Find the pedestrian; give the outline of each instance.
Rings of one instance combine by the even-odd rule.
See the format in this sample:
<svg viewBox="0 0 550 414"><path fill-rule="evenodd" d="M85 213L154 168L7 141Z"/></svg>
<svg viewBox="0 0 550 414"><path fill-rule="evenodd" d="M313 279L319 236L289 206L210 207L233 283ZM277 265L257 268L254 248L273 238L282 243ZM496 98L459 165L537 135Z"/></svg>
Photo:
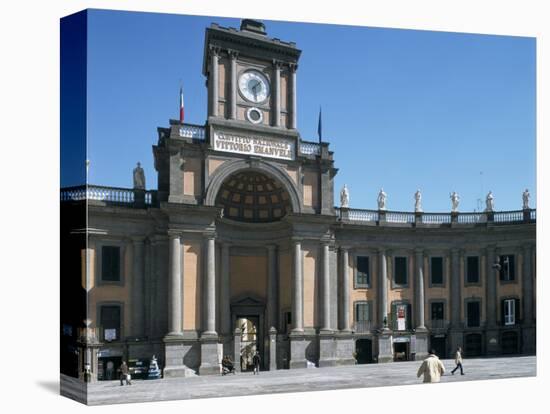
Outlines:
<svg viewBox="0 0 550 414"><path fill-rule="evenodd" d="M460 346L458 346L456 351L455 354L455 362L456 366L451 372L452 375L454 375L454 373L459 367L460 369L461 375L465 375L463 371L462 360L462 350Z"/></svg>
<svg viewBox="0 0 550 414"><path fill-rule="evenodd" d="M258 376L259 375L261 359L258 351L256 351L253 357L254 373L255 376L257 372Z"/></svg>
<svg viewBox="0 0 550 414"><path fill-rule="evenodd" d="M423 383L435 383L440 381L440 377L445 371L443 364L436 355L434 350L431 349L428 356L422 363L417 373L417 377L424 375Z"/></svg>
<svg viewBox="0 0 550 414"><path fill-rule="evenodd" d="M126 384L127 385L131 385L131 379L128 366L127 365L125 361L123 361L119 369L120 373L120 385L123 386L125 380Z"/></svg>

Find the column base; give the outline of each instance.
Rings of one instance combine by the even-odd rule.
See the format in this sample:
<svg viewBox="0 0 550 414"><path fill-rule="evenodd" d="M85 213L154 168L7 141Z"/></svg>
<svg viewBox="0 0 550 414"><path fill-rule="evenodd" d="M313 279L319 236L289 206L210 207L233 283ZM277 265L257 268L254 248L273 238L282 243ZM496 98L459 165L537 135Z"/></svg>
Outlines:
<svg viewBox="0 0 550 414"><path fill-rule="evenodd" d="M326 329L322 329L319 335L319 360L318 367L326 367L333 366L337 365L336 356L336 342L334 336L334 331Z"/></svg>
<svg viewBox="0 0 550 414"><path fill-rule="evenodd" d="M533 325L533 327L527 327L522 329L522 349L521 351L523 354L534 355L536 354L536 329Z"/></svg>
<svg viewBox="0 0 550 414"><path fill-rule="evenodd" d="M209 375L220 374L221 370L220 362L218 356L218 344L217 335L203 335L200 340L201 344L201 364L199 368L199 375Z"/></svg>
<svg viewBox="0 0 550 414"><path fill-rule="evenodd" d="M378 336L378 363L384 363L393 362L394 358L392 348L392 338L391 331L384 329Z"/></svg>
<svg viewBox="0 0 550 414"><path fill-rule="evenodd" d="M428 355L428 331L424 328L417 328L415 334L415 360L421 360L425 359Z"/></svg>
<svg viewBox="0 0 550 414"><path fill-rule="evenodd" d="M271 328L269 332L269 370L274 372L277 368L277 331L273 328Z"/></svg>
<svg viewBox="0 0 550 414"><path fill-rule="evenodd" d="M289 369L296 369L307 368L307 361L305 357L306 353L306 349L308 342L306 342L303 332L298 331L294 331L289 335L290 345L290 354Z"/></svg>
<svg viewBox="0 0 550 414"><path fill-rule="evenodd" d="M499 355L501 352L501 348L499 338L499 330L495 328L491 328L486 330L486 354L489 356Z"/></svg>
<svg viewBox="0 0 550 414"><path fill-rule="evenodd" d="M195 369L197 368L200 360L199 348L196 340L184 340L183 334L179 334L175 335L168 335L164 337L165 349L165 366L163 370L164 377L189 377L197 375Z"/></svg>

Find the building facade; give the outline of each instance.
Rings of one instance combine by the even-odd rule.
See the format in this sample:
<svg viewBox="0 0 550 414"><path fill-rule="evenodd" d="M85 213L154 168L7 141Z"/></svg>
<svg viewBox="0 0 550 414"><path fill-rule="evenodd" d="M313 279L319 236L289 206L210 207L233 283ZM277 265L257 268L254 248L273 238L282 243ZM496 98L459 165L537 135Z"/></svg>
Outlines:
<svg viewBox="0 0 550 414"><path fill-rule="evenodd" d="M62 311L63 338L79 347L79 373L86 364L93 378L110 379L122 359L158 357L165 376L219 373L221 355L229 355L243 371L250 368L252 355L258 350L265 370L421 359L434 347L440 356L448 357L457 346L463 346L466 356L535 353L536 215L531 208L508 212L452 213L396 212L335 207L333 180L338 171L329 144L303 141L297 128L296 74L301 51L293 43L269 38L260 22L243 20L240 30L213 25L206 29L203 71L208 86L208 122L199 126L172 120L167 128L158 128L158 140L153 152L158 179L156 191L146 191L135 178L133 190L86 185L62 190L62 244L74 255L61 272L81 271L81 280L71 282L84 302L78 312ZM69 219L86 206L87 223Z"/></svg>

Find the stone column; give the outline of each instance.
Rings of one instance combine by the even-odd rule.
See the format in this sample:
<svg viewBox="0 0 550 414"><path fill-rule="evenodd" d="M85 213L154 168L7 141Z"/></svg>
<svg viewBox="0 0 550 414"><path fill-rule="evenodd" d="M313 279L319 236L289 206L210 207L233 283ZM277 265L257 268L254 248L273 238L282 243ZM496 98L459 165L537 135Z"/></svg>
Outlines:
<svg viewBox="0 0 550 414"><path fill-rule="evenodd" d="M241 372L241 363L240 359L241 353L241 330L238 326L234 331L234 360L233 358L235 368L237 372Z"/></svg>
<svg viewBox="0 0 550 414"><path fill-rule="evenodd" d="M341 254L341 278L342 276L341 284L342 288L341 295L341 327L343 332L351 332L350 319L350 291L349 268L349 253L347 248L342 247L340 250Z"/></svg>
<svg viewBox="0 0 550 414"><path fill-rule="evenodd" d="M523 301L523 316L520 315L524 325L533 325L533 307L534 301L533 286L532 245L528 244L523 246L523 273L522 277Z"/></svg>
<svg viewBox="0 0 550 414"><path fill-rule="evenodd" d="M145 322L144 278L145 255L144 242L143 238L133 238L133 264L132 293L132 331L134 336L141 337L145 335L145 330L144 328Z"/></svg>
<svg viewBox="0 0 550 414"><path fill-rule="evenodd" d="M307 368L307 363L305 358L306 348L308 344L305 339L303 324L303 284L302 257L301 242L297 240L293 240L293 264L292 287L292 322L293 328L289 336L290 342L290 359L289 368L293 369L298 368Z"/></svg>
<svg viewBox="0 0 550 414"><path fill-rule="evenodd" d="M496 246L489 246L487 249L487 275L486 298L486 318L488 327L496 327L496 313L497 309L496 302L496 292L497 274L498 270L492 267L496 261Z"/></svg>
<svg viewBox="0 0 550 414"><path fill-rule="evenodd" d="M294 241L293 246L293 279L292 306L292 323L293 327L292 332L301 333L303 332L303 284L302 261L302 253L300 241Z"/></svg>
<svg viewBox="0 0 550 414"><path fill-rule="evenodd" d="M276 354L277 346L277 330L272 326L269 330L269 370L274 372L277 368L277 352Z"/></svg>
<svg viewBox="0 0 550 414"><path fill-rule="evenodd" d="M182 284L181 261L181 247L180 236L175 234L170 234L170 242L169 246L170 262L169 295L169 336L182 335Z"/></svg>
<svg viewBox="0 0 550 414"><path fill-rule="evenodd" d="M238 54L238 52L230 50L229 52L230 62L230 74L231 78L230 83L230 119L236 119L237 115L237 66L236 62Z"/></svg>
<svg viewBox="0 0 550 414"><path fill-rule="evenodd" d="M210 52L211 52L211 92L212 90L211 114L213 116L218 116L219 87L219 48L212 48Z"/></svg>
<svg viewBox="0 0 550 414"><path fill-rule="evenodd" d="M206 313L205 317L206 325L206 329L203 333L203 336L217 336L216 329L216 320L215 316L216 312L216 300L215 271L215 235L210 234L207 235L206 250L206 278L205 282L206 302Z"/></svg>
<svg viewBox="0 0 550 414"><path fill-rule="evenodd" d="M416 330L425 330L425 302L424 298L425 294L424 277L424 252L420 249L415 250L416 277L416 298L415 302L417 310L416 314L417 318L416 323Z"/></svg>
<svg viewBox="0 0 550 414"><path fill-rule="evenodd" d="M199 375L211 375L220 373L220 362L218 356L218 336L216 330L216 284L215 261L216 252L215 249L215 234L206 234L206 266L204 289L205 287L205 326L206 330L202 332L201 339L201 363L199 370Z"/></svg>
<svg viewBox="0 0 550 414"><path fill-rule="evenodd" d="M378 314L379 324L382 329L387 329L387 325L389 322L387 319L387 299L388 291L387 270L387 266L386 249L379 249L378 253L379 279L379 289ZM385 317L387 322L385 325L384 321Z"/></svg>
<svg viewBox="0 0 550 414"><path fill-rule="evenodd" d="M297 64L291 64L290 67L291 99L291 129L297 129L297 81L296 76Z"/></svg>
<svg viewBox="0 0 550 414"><path fill-rule="evenodd" d="M530 243L523 247L523 262L522 287L523 293L522 297L523 305L523 316L519 315L522 320L522 334L523 338L522 353L527 354L535 354L536 348L536 334L533 315L534 303L533 280L533 268L532 259L533 247Z"/></svg>
<svg viewBox="0 0 550 414"><path fill-rule="evenodd" d="M232 335L230 302L230 247L228 243L223 243L221 249L221 266L220 307L220 319L221 335Z"/></svg>
<svg viewBox="0 0 550 414"><path fill-rule="evenodd" d="M499 333L497 325L497 275L498 270L493 267L496 261L497 255L496 246L492 245L487 247L487 275L486 298L486 319L487 323L486 338L486 349L487 355L496 355L500 353L499 337Z"/></svg>
<svg viewBox="0 0 550 414"><path fill-rule="evenodd" d="M274 77L273 86L273 90L272 92L274 97L273 122L273 126L278 127L280 126L281 98L280 81L281 64L278 60L273 60L273 79Z"/></svg>
<svg viewBox="0 0 550 414"><path fill-rule="evenodd" d="M267 304L267 323L268 329L278 326L278 322L277 318L278 312L278 282L277 249L277 245L267 245L268 261L268 281Z"/></svg>
<svg viewBox="0 0 550 414"><path fill-rule="evenodd" d="M459 249L452 249L451 252L451 323L452 327L457 328L461 328L461 311L461 293L460 272Z"/></svg>
<svg viewBox="0 0 550 414"><path fill-rule="evenodd" d="M323 257L322 267L322 331L331 331L330 322L330 256L329 258L330 251L328 243L324 242L322 245L322 259Z"/></svg>

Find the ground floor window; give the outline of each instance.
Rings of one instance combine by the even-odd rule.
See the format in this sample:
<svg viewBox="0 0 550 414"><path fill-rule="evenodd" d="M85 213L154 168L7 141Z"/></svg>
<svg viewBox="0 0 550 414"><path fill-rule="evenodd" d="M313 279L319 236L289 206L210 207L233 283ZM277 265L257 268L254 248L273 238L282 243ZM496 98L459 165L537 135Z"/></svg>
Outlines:
<svg viewBox="0 0 550 414"><path fill-rule="evenodd" d="M103 305L100 309L100 324L102 328L103 334L103 340L108 342L112 341L116 341L120 339L121 319L121 305Z"/></svg>
<svg viewBox="0 0 550 414"><path fill-rule="evenodd" d="M480 302L478 301L471 301L467 303L467 321L468 327L479 327L480 325Z"/></svg>
<svg viewBox="0 0 550 414"><path fill-rule="evenodd" d="M443 335L432 335L430 338L430 349L433 349L436 353L436 355L440 358L445 358L447 357L446 346L446 337Z"/></svg>

